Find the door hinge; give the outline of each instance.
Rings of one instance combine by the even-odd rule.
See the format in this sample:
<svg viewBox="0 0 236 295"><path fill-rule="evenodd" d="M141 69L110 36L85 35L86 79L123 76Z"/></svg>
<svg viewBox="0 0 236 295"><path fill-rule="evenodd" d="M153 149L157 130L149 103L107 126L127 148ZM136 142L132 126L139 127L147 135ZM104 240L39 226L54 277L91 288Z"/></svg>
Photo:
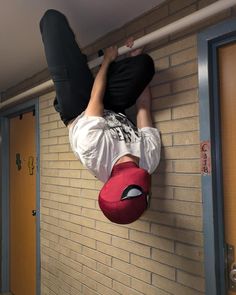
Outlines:
<svg viewBox="0 0 236 295"><path fill-rule="evenodd" d="M235 292L236 292L236 263L234 250L234 246L232 245L226 244L226 272L227 286L230 291Z"/></svg>
<svg viewBox="0 0 236 295"><path fill-rule="evenodd" d="M41 172L39 170L39 158L40 157L36 156L36 165L37 173Z"/></svg>

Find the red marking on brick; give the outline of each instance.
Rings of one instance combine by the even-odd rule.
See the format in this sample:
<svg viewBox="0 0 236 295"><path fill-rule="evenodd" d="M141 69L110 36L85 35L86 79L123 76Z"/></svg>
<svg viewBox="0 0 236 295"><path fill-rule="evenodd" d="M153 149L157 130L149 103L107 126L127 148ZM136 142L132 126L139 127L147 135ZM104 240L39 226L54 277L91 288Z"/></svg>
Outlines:
<svg viewBox="0 0 236 295"><path fill-rule="evenodd" d="M201 173L203 176L207 175L211 175L211 145L210 141L204 141L200 143L201 155Z"/></svg>

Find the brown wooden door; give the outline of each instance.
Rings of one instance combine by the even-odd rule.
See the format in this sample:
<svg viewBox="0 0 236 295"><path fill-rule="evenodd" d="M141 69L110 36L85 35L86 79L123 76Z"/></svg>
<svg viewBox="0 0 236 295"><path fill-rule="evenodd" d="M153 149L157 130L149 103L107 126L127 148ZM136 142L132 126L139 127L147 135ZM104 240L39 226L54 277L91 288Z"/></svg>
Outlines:
<svg viewBox="0 0 236 295"><path fill-rule="evenodd" d="M232 43L219 49L219 63L220 85L220 101L221 117L222 155L223 177L224 205L224 215L225 237L226 243L234 246L235 250L235 264L236 262L236 44ZM234 295L236 293L229 290L227 295Z"/></svg>
<svg viewBox="0 0 236 295"><path fill-rule="evenodd" d="M36 295L36 216L32 216L32 210L36 209L36 159L35 128L35 117L31 111L15 118L10 119L10 203L9 201L10 209L10 291L15 295Z"/></svg>

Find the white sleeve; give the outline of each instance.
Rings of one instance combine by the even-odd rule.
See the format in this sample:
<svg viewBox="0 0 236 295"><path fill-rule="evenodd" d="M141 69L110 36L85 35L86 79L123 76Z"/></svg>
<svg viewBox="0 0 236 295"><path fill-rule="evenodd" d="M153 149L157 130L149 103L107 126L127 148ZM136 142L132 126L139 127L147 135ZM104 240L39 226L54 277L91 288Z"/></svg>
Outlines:
<svg viewBox="0 0 236 295"><path fill-rule="evenodd" d="M141 129L140 129L142 136L142 144L141 151L140 166L146 170L151 174L155 171L160 161L161 147L161 141L160 134L158 130L158 129L151 127L145 127Z"/></svg>
<svg viewBox="0 0 236 295"><path fill-rule="evenodd" d="M83 117L79 119L71 129L70 132L70 141L72 149L76 154L77 152L79 156L88 157L90 156L93 151L97 148L98 148L100 140L103 135L106 122L104 118L103 117L91 116L83 116Z"/></svg>

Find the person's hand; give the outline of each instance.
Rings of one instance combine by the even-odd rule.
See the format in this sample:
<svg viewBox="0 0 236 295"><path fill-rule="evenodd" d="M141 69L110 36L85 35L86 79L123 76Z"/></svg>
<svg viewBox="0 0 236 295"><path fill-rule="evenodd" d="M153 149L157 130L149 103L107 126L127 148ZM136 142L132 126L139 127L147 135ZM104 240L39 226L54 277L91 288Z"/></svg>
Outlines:
<svg viewBox="0 0 236 295"><path fill-rule="evenodd" d="M130 57L139 55L143 52L143 48L139 48L137 49L136 49L132 51L129 52L128 56L132 56ZM132 48L134 44L134 39L133 37L129 37L126 41L125 45L130 48Z"/></svg>
<svg viewBox="0 0 236 295"><path fill-rule="evenodd" d="M104 61L107 61L109 63L113 62L117 57L118 55L118 51L117 46L112 46L110 47L105 50L104 57Z"/></svg>
<svg viewBox="0 0 236 295"><path fill-rule="evenodd" d="M132 47L134 43L134 39L132 36L130 37L126 40L125 45L130 48L132 48Z"/></svg>

